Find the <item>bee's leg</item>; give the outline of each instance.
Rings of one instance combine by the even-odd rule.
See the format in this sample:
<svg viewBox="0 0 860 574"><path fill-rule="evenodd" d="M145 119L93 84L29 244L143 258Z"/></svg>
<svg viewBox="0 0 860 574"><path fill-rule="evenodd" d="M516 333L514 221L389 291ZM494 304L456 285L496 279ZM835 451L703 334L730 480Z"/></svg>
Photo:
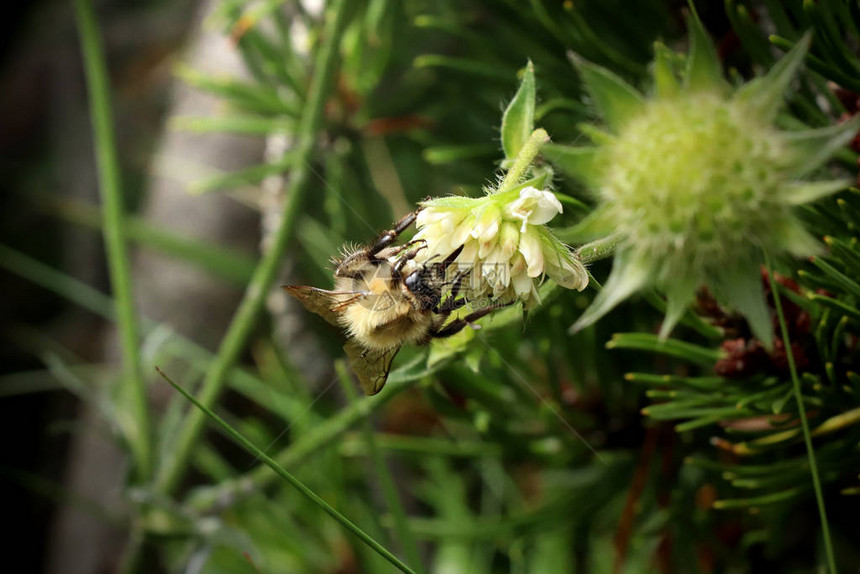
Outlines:
<svg viewBox="0 0 860 574"><path fill-rule="evenodd" d="M459 332L466 326L496 310L512 305L513 301L506 303L493 305L474 312L462 318L453 321L436 332L431 336L434 338L444 338L452 336Z"/></svg>
<svg viewBox="0 0 860 574"><path fill-rule="evenodd" d="M434 311L435 313L443 315L447 317L449 315L454 311L462 307L467 304L468 300L464 298L458 299L449 298L445 300L445 302L437 307Z"/></svg>
<svg viewBox="0 0 860 574"><path fill-rule="evenodd" d="M464 246L460 244L460 246L456 248L453 252L446 257L441 264L443 272L447 269L455 260L459 256L463 250Z"/></svg>
<svg viewBox="0 0 860 574"><path fill-rule="evenodd" d="M415 245L405 253L404 253L394 266L394 272L399 274L408 261L412 260L417 256L418 252L427 247L426 241L422 240L417 240L404 245L404 248Z"/></svg>
<svg viewBox="0 0 860 574"><path fill-rule="evenodd" d="M401 233L414 223L421 208L419 208L405 216L395 224L393 228L383 233L370 248L370 255L374 256L384 249L392 244Z"/></svg>
<svg viewBox="0 0 860 574"><path fill-rule="evenodd" d="M453 299L457 297L459 293L462 288L464 281L468 278L473 269L469 268L457 274L457 275L452 282L453 286L450 293L450 298Z"/></svg>
<svg viewBox="0 0 860 574"><path fill-rule="evenodd" d="M464 306L468 302L466 298L457 299L464 281L472 271L469 269L459 273L450 284L454 285L453 286L448 297L433 310L438 314L449 315L454 311Z"/></svg>
<svg viewBox="0 0 860 574"><path fill-rule="evenodd" d="M390 259L411 248L417 245L422 244L426 244L426 240L422 239L414 240L407 243L400 245L392 247L386 252L386 259ZM414 258L415 254L412 254L408 259Z"/></svg>

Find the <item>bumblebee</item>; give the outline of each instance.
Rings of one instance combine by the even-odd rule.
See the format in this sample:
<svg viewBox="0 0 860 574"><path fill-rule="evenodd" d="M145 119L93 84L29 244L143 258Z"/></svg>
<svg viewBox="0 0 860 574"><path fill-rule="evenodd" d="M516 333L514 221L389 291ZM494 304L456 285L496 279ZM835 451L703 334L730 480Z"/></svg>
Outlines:
<svg viewBox="0 0 860 574"><path fill-rule="evenodd" d="M449 337L499 307L492 305L475 311L463 317L449 321L451 313L467 304L466 298L458 296L463 280L470 270L460 271L450 281L450 266L461 252L462 246L438 263L419 263L415 261L417 254L428 247L424 239L394 246L397 237L414 223L420 209L405 216L389 230L384 232L370 245L347 249L341 257L335 260L335 289L330 291L314 287L289 285L281 287L295 297L309 310L321 316L328 322L345 330L347 338L344 350L365 394L374 395L382 389L387 379L393 359L403 344L426 345L433 339Z"/></svg>

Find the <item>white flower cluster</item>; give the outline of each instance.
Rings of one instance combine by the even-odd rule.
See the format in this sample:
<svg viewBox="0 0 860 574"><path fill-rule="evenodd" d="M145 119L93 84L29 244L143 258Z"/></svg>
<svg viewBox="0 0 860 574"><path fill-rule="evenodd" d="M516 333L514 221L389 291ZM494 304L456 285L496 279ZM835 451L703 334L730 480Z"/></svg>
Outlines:
<svg viewBox="0 0 860 574"><path fill-rule="evenodd" d="M545 226L554 216L562 212L562 205L552 192L531 187L517 190L489 195L479 198L447 197L425 201L416 221L418 232L414 238L427 241L428 248L420 252L425 261L434 258L444 258L462 245L462 251L455 260L458 270L471 269L469 291L471 297L492 295L495 300L507 301L540 302L537 287L544 274L564 288L583 290L589 281L583 264Z"/></svg>

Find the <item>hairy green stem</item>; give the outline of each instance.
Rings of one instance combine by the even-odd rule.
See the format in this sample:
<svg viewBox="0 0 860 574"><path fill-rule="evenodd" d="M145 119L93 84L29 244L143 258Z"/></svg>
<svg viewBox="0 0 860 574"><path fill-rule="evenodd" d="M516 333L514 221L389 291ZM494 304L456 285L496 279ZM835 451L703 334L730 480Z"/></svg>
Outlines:
<svg viewBox="0 0 860 574"><path fill-rule="evenodd" d="M766 264L770 286L780 326L782 337L793 385L793 392L796 400L804 438L816 500L822 526L822 531L829 572L833 574L837 572L821 484L810 431L801 392L801 387L790 342L789 334L780 299L778 286L774 278L772 267L768 258Z"/></svg>
<svg viewBox="0 0 860 574"><path fill-rule="evenodd" d="M531 135L515 159L513 166L509 169L498 188L498 192L503 192L517 185L525 175L543 145L551 140L544 129L536 129Z"/></svg>
<svg viewBox="0 0 860 574"><path fill-rule="evenodd" d="M146 480L152 472L152 449L146 389L140 366L138 327L134 304L129 260L126 243L123 201L119 166L116 154L109 85L103 48L94 11L90 0L75 0L75 9L89 96L90 110L101 195L103 204L103 224L111 284L114 292L118 327L123 355L123 375L119 389L121 403L128 416L119 421L134 459L137 480Z"/></svg>
<svg viewBox="0 0 860 574"><path fill-rule="evenodd" d="M377 445L373 427L370 417L365 417L362 422L363 437L378 478L386 505L394 520L394 528L402 549L419 574L423 574L424 570L418 546L412 534L407 515L402 503L394 480L388 468L384 457ZM359 399L343 360L335 362L335 368L342 387L350 402L354 404Z"/></svg>
<svg viewBox="0 0 860 574"><path fill-rule="evenodd" d="M346 22L346 0L334 0L328 10L323 42L317 55L314 75L309 88L307 102L300 122L295 153L297 160L295 169L291 173L291 179L282 214L282 222L270 246L257 267L236 313L219 348L218 353L205 378L200 393L200 402L207 407L214 404L224 385L228 374L235 364L263 308L265 298L272 286L294 227L301 202L309 187L312 170L310 163L322 122L324 106L332 83L337 63L337 47ZM175 488L188 462L191 449L199 437L206 417L200 410L193 410L186 416L169 457L161 468L156 479L156 489L165 494Z"/></svg>
<svg viewBox="0 0 860 574"><path fill-rule="evenodd" d="M623 238L620 234L615 234L589 243L579 248L576 253L582 263L587 264L612 256L615 252L617 247L621 242Z"/></svg>

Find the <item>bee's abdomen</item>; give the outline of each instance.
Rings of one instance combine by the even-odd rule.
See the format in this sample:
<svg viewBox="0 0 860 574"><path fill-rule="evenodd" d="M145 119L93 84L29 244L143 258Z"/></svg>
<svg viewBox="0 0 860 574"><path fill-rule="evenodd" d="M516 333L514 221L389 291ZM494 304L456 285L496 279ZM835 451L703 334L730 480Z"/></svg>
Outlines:
<svg viewBox="0 0 860 574"><path fill-rule="evenodd" d="M432 318L425 313L415 309L410 302L401 298L396 299L372 296L356 302L349 306L341 316L344 325L352 336L359 340L367 348L385 349L423 341L432 325Z"/></svg>

